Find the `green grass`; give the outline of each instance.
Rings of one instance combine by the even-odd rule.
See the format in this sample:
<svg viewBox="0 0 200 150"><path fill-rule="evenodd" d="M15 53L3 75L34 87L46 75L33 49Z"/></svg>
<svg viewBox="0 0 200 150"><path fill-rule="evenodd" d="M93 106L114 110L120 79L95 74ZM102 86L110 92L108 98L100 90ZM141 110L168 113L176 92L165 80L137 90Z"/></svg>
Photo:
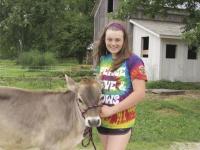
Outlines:
<svg viewBox="0 0 200 150"><path fill-rule="evenodd" d="M192 91L186 91L186 95L177 95L167 96L155 94L147 93L144 101L138 104L137 109L137 118L135 126L133 130L133 134L129 144L127 150L169 150L170 145L174 142L200 142L200 92L199 83L187 83L175 82L162 81L158 82L148 82L147 85L148 88L155 88L188 89ZM70 59L47 69L43 70L29 70L21 67L17 65L12 61L0 61L0 86L11 86L32 89L59 90L61 89L65 91L66 87L64 79L64 74L68 74L74 78L78 81L81 77L86 75L90 75L90 71L88 71L91 66L85 65L78 65L74 60ZM94 139L98 150L102 148L101 144L97 135L96 130L94 130ZM86 148L79 146L78 149L81 150L93 150L91 145ZM85 71L80 71L82 69Z"/></svg>
<svg viewBox="0 0 200 150"><path fill-rule="evenodd" d="M134 129L134 133L131 139L134 142L129 144L130 150L134 149L139 150L165 150L169 149L171 143L175 142L200 142L200 90L196 96L191 97L190 94L175 96L160 96L152 94L147 94L147 95L144 101L140 103L137 107L137 121Z"/></svg>
<svg viewBox="0 0 200 150"><path fill-rule="evenodd" d="M137 129L135 132L135 141L144 141L151 142L159 140L162 141L200 141L200 134L196 134L200 129L200 98L191 98L186 96L182 96L170 97L170 96L165 98L161 97L163 99L158 99L148 100L148 98L143 102L139 104L137 108L138 116L138 120L135 127Z"/></svg>

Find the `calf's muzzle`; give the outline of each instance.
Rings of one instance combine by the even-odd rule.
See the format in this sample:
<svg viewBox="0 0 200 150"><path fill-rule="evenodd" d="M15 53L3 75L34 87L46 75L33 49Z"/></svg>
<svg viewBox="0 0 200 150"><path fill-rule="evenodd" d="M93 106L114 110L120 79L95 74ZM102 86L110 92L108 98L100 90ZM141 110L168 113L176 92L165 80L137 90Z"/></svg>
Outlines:
<svg viewBox="0 0 200 150"><path fill-rule="evenodd" d="M97 127L101 125L101 120L99 116L97 117L86 117L85 122L86 126L91 127Z"/></svg>

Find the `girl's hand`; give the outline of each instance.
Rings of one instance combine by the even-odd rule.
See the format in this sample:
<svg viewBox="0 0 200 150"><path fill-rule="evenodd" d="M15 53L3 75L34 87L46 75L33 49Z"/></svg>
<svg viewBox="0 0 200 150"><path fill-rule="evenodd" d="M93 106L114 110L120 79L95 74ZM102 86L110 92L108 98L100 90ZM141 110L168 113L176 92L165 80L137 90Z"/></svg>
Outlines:
<svg viewBox="0 0 200 150"><path fill-rule="evenodd" d="M116 113L114 109L114 106L110 106L104 105L101 107L100 116L100 117L104 118L102 117L108 117L114 115Z"/></svg>

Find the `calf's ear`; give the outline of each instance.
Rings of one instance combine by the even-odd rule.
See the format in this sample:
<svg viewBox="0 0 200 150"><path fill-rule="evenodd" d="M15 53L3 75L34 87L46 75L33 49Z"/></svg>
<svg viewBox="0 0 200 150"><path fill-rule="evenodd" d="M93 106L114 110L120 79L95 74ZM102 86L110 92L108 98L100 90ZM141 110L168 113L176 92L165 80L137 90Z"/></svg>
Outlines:
<svg viewBox="0 0 200 150"><path fill-rule="evenodd" d="M70 90L74 92L77 92L78 88L77 87L77 83L71 78L66 75L65 74L65 79L67 84L68 90Z"/></svg>

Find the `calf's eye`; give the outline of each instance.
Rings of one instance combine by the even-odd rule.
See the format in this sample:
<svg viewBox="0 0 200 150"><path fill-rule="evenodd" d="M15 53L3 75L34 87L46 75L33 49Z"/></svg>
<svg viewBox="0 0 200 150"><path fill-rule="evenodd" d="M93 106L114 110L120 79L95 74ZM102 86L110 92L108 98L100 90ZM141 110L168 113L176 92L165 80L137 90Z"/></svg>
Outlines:
<svg viewBox="0 0 200 150"><path fill-rule="evenodd" d="M83 104L83 102L80 98L78 99L79 103Z"/></svg>

